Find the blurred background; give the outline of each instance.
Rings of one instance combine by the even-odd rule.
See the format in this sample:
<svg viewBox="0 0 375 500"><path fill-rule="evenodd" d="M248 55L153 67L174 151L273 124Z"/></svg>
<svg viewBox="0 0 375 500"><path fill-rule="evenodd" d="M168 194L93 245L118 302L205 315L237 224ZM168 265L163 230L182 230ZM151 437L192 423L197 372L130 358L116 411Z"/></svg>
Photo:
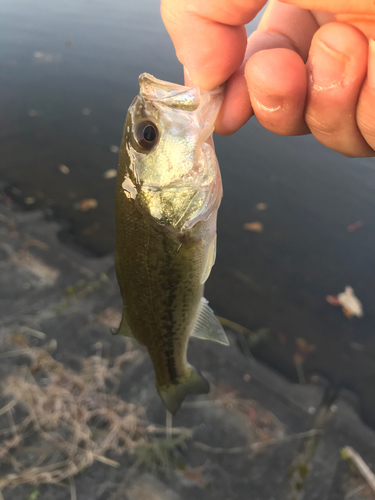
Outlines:
<svg viewBox="0 0 375 500"><path fill-rule="evenodd" d="M259 334L251 347L253 354L295 381L308 382L315 373L323 377L336 389L344 387L355 392L360 398L362 416L375 427L375 331L374 249L375 243L375 159L348 159L326 149L310 137L287 138L276 136L263 129L254 118L232 137L214 137L223 178L224 196L218 219L218 258L206 287L206 296L217 314ZM0 0L0 178L8 183L7 194L26 209L42 208L48 218L56 218L63 223L62 239L82 252L100 257L114 251L114 191L118 154L126 111L138 90L138 75L146 71L161 79L182 83L182 70L161 20L158 0L53 0ZM342 310L327 301L327 296L337 296L349 284L363 305L364 316L348 318ZM249 27L249 33L256 28L256 19Z"/></svg>

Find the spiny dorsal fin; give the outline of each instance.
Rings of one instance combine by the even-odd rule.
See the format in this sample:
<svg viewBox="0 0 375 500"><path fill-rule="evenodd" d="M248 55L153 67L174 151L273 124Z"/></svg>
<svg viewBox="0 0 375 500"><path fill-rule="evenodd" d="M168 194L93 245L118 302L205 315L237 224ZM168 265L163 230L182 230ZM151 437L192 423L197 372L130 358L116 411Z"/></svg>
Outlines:
<svg viewBox="0 0 375 500"><path fill-rule="evenodd" d="M200 305L194 330L191 336L202 339L205 339L215 341L221 343L225 345L229 345L229 342L222 326L216 317L211 309L208 305L208 301L203 297L202 297Z"/></svg>

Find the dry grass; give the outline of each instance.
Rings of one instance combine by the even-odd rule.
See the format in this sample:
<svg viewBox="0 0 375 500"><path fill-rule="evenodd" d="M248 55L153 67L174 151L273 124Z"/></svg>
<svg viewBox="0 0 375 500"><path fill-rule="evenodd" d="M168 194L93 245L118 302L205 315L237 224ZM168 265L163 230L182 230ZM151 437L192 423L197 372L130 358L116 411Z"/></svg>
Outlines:
<svg viewBox="0 0 375 500"><path fill-rule="evenodd" d="M0 491L5 487L14 487L20 484L67 483L77 474L98 461L111 466L119 466L118 462L107 457L109 453L120 455L126 451L132 452L137 446L146 444L149 428L144 418L144 409L134 404L125 402L114 393L123 363L133 362L139 355L138 350L132 350L129 343L125 352L116 358L112 363L98 355L83 359L81 372L75 372L54 359L49 351L53 350L54 344L35 348L21 334L2 343L0 357L18 356L27 357L29 361L8 376L2 384L3 405L0 409ZM1 473L2 469L8 469L6 474Z"/></svg>

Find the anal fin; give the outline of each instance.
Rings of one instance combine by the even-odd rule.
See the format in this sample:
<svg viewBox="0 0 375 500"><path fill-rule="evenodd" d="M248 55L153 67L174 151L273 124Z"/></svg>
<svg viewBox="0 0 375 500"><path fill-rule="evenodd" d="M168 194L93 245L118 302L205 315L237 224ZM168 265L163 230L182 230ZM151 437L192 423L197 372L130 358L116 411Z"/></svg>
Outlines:
<svg viewBox="0 0 375 500"><path fill-rule="evenodd" d="M203 297L202 297L194 329L191 335L192 336L197 338L215 341L221 343L225 345L229 345L228 339L222 326L218 320L215 316L212 310L208 305L208 301Z"/></svg>

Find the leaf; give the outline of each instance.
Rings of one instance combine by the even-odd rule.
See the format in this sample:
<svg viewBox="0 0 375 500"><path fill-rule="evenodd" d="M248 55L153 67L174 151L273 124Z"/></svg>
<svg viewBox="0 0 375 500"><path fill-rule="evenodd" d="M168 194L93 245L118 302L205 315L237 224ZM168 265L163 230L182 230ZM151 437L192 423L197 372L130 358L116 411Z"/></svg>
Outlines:
<svg viewBox="0 0 375 500"><path fill-rule="evenodd" d="M260 202L262 203L258 203L255 207L257 210L262 211L266 210L268 207L266 203Z"/></svg>
<svg viewBox="0 0 375 500"><path fill-rule="evenodd" d="M364 225L364 222L360 220L358 220L358 221L354 223L347 226L347 230L350 232L354 232L355 231Z"/></svg>
<svg viewBox="0 0 375 500"><path fill-rule="evenodd" d="M117 170L115 169L110 169L105 172L104 171L103 177L106 179L111 179L116 177L117 175Z"/></svg>
<svg viewBox="0 0 375 500"><path fill-rule="evenodd" d="M328 295L327 297L326 295L326 300L330 305L334 306L338 306L340 305L340 301L339 301L337 296Z"/></svg>
<svg viewBox="0 0 375 500"><path fill-rule="evenodd" d="M98 204L97 200L93 198L89 198L87 199L83 199L79 204L79 209L80 211L85 212L91 209L93 209L97 208Z"/></svg>
<svg viewBox="0 0 375 500"><path fill-rule="evenodd" d="M257 221L255 222L245 223L244 225L244 229L248 231L256 232L261 233L259 232L263 232L264 227L262 223Z"/></svg>
<svg viewBox="0 0 375 500"><path fill-rule="evenodd" d="M60 164L58 167L58 168L60 171L62 173L66 175L70 173L70 168L63 164Z"/></svg>

